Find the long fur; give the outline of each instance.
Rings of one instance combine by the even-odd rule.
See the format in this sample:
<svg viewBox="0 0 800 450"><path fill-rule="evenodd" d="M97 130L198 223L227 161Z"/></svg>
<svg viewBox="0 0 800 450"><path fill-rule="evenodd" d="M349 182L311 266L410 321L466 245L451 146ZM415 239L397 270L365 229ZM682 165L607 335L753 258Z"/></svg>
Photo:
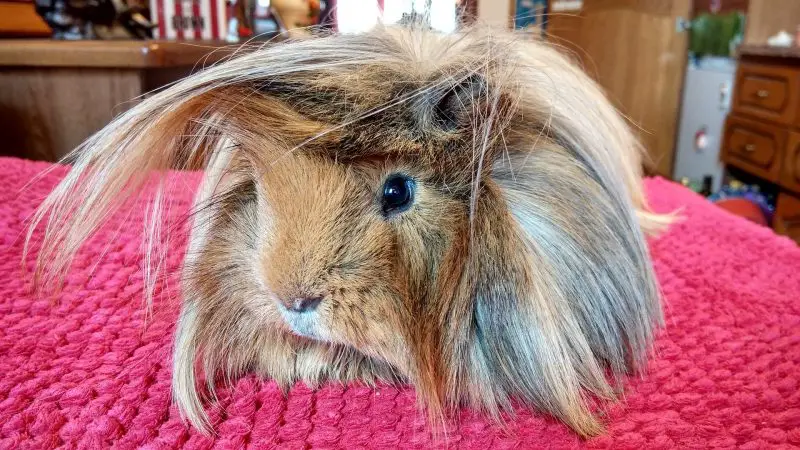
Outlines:
<svg viewBox="0 0 800 450"><path fill-rule="evenodd" d="M35 275L40 285L58 285L79 247L115 208L169 169L206 169L196 200L183 272L183 306L176 334L172 392L181 412L194 425L209 432L202 377L212 398L216 380L254 371L288 386L299 380L315 385L326 380L410 382L433 420L464 404L498 417L517 399L557 417L585 437L603 430L590 407L596 399L616 399L621 377L643 365L662 314L645 238L671 220L648 210L641 186L642 151L628 128L594 83L557 51L542 42L520 40L510 34L474 30L451 36L390 27L359 35L325 37L265 47L206 69L137 104L75 150L73 168L38 209L30 228L45 227ZM150 298L164 254L156 249L164 238L160 218L168 202L162 177L152 198L146 231L146 296ZM419 185L413 209L398 217L383 218L376 203L383 179L398 171L413 177ZM304 316L286 314L279 301L298 296L323 296L319 309Z"/></svg>

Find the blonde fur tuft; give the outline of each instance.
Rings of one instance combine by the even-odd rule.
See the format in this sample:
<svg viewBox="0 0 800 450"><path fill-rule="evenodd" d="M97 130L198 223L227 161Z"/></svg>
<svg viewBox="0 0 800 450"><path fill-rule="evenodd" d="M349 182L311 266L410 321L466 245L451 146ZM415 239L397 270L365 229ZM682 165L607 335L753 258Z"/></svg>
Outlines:
<svg viewBox="0 0 800 450"><path fill-rule="evenodd" d="M190 238L182 274L183 307L176 332L172 393L184 418L206 433L214 428L203 408L220 378L228 380L253 370L287 388L299 380L314 386L326 380L412 382L432 422L440 422L453 410L467 404L498 419L516 399L554 415L585 437L602 432L588 398L616 399L622 376L643 367L661 319L660 298L644 235L661 233L674 217L651 212L642 189L642 149L624 121L593 82L558 51L544 43L479 28L455 35L440 35L420 30L387 28L360 35L329 36L257 48L191 76L137 104L72 152L73 169L36 210L27 238L30 242L37 227L44 228L35 277L40 286L59 286L81 246L127 199L146 194L150 200L145 229L145 297L150 303L165 256L163 218L170 202L165 180L169 170L205 170L189 223ZM392 179L404 180L411 204L396 211L385 206L385 185ZM314 300L315 310L295 309L304 300Z"/></svg>

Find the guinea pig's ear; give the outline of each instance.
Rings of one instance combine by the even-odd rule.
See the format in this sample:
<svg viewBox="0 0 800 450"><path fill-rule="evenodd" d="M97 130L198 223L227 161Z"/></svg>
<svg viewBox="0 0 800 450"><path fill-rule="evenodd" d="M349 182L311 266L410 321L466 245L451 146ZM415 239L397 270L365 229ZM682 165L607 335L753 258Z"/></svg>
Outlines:
<svg viewBox="0 0 800 450"><path fill-rule="evenodd" d="M485 80L482 76L476 73L471 73L458 79L454 85L448 86L443 90L434 90L426 99L432 107L432 123L442 131L453 131L464 125L468 115L476 109L476 104L487 97L487 88Z"/></svg>

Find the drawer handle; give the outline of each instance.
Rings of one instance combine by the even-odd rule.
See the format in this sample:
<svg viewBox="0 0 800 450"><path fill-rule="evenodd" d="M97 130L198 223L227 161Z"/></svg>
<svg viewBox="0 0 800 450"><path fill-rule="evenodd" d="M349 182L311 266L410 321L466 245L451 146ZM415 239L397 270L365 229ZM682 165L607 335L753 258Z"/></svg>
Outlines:
<svg viewBox="0 0 800 450"><path fill-rule="evenodd" d="M748 153L751 153L755 151L756 150L756 146L753 144L746 144L743 148L744 151Z"/></svg>
<svg viewBox="0 0 800 450"><path fill-rule="evenodd" d="M757 97L761 98L763 99L768 97L769 96L769 92L767 90L761 89L756 92Z"/></svg>

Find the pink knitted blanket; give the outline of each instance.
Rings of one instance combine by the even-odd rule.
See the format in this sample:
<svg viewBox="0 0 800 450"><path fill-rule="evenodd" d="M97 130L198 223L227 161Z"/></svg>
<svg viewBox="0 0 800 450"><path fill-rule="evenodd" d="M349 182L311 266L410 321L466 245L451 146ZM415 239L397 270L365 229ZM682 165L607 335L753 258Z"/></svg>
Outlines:
<svg viewBox="0 0 800 450"><path fill-rule="evenodd" d="M800 440L800 249L791 241L720 210L681 187L661 179L647 180L647 190L653 206L661 212L682 207L685 220L651 245L660 282L666 297L666 327L657 341L657 352L643 377L630 380L625 401L609 408L607 434L584 442L558 422L522 409L503 431L480 416L465 410L455 419L445 442L432 441L422 417L416 412L413 389L405 388L328 385L314 392L300 383L284 396L274 383L248 376L220 392L220 406L210 412L218 435L212 439L184 426L170 400L171 341L179 305L176 282L163 284L150 318L145 320L141 291L140 229L121 225L124 213L113 219L102 233L113 237L90 242L79 255L59 301L35 298L19 268L24 223L42 197L65 174L62 167L28 190L20 191L46 164L0 158L0 448L241 448L455 448L478 449L529 448L604 448L627 449L709 448L797 448ZM173 211L177 216L189 206L196 177L177 175L173 193L179 204ZM182 242L178 242L168 265L179 268ZM132 219L142 218L141 204L132 206Z"/></svg>

